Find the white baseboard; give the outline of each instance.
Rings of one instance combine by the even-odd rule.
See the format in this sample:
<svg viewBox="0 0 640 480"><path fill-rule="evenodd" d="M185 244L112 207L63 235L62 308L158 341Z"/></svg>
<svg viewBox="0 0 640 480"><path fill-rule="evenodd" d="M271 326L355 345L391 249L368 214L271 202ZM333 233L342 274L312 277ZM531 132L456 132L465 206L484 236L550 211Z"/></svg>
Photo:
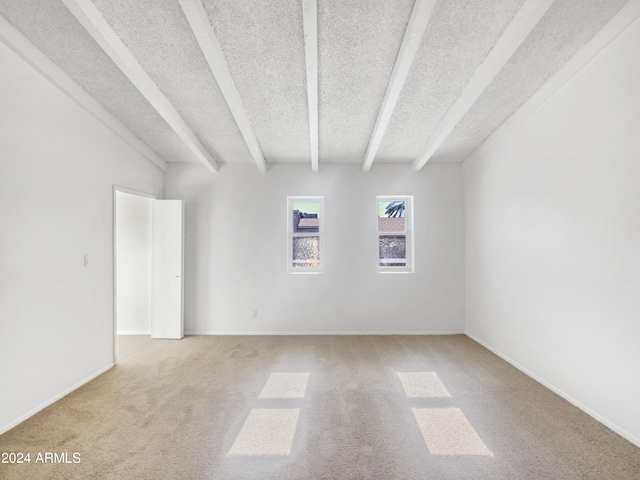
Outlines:
<svg viewBox="0 0 640 480"><path fill-rule="evenodd" d="M636 437L617 425L611 422L596 412L589 408L554 385L545 380L491 346L469 333L466 333L467 336L507 362L533 379L569 402L618 434L640 448L640 439Z"/></svg>
<svg viewBox="0 0 640 480"><path fill-rule="evenodd" d="M230 331L186 331L184 335L199 336L302 336L306 335L313 336L319 336L323 335L328 336L333 335L354 336L377 335L399 336L404 335L456 335L465 334L464 331L379 331L361 332L363 331L310 331L306 332L302 331L280 331L276 332L256 331L240 331L236 332Z"/></svg>
<svg viewBox="0 0 640 480"><path fill-rule="evenodd" d="M94 373L52 398L6 425L0 427L0 435L8 431L42 410L59 400L73 391L84 385L110 369L115 365L111 364Z"/></svg>
<svg viewBox="0 0 640 480"><path fill-rule="evenodd" d="M150 335L150 330L146 330L148 331L118 331L117 334L119 336L123 336L142 335Z"/></svg>

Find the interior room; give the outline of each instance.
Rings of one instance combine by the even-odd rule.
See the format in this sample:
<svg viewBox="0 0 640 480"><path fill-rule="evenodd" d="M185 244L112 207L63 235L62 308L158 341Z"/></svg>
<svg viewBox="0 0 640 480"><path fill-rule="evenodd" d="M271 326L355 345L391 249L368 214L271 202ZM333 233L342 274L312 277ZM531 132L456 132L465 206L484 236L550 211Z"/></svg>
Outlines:
<svg viewBox="0 0 640 480"><path fill-rule="evenodd" d="M640 180L640 0L390 0L292 0L282 1L194 0L0 0L0 388L0 479L252 478L640 479Z"/></svg>

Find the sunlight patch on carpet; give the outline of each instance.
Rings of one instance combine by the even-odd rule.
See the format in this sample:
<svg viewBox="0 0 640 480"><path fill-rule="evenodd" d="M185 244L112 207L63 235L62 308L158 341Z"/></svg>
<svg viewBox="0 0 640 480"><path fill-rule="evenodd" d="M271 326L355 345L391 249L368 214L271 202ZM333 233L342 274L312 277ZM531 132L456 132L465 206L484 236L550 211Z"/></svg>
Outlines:
<svg viewBox="0 0 640 480"><path fill-rule="evenodd" d="M300 410L296 408L282 409L254 408L250 412L228 454L229 457L246 456L286 456L290 455Z"/></svg>
<svg viewBox="0 0 640 480"><path fill-rule="evenodd" d="M406 394L408 398L430 398L451 397L450 393L435 372L398 372L398 375Z"/></svg>
<svg viewBox="0 0 640 480"><path fill-rule="evenodd" d="M272 372L269 377L258 398L262 399L281 398L304 398L309 376L309 373L293 372Z"/></svg>
<svg viewBox="0 0 640 480"><path fill-rule="evenodd" d="M433 456L493 456L492 452L488 449L462 411L458 408L413 408L413 412L428 451Z"/></svg>

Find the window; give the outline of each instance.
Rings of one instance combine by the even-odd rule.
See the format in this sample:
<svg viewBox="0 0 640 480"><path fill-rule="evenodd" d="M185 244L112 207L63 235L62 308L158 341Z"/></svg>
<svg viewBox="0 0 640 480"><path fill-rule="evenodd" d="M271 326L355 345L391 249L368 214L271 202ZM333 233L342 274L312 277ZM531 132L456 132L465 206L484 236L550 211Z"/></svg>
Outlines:
<svg viewBox="0 0 640 480"><path fill-rule="evenodd" d="M288 244L287 269L289 273L323 273L323 223L324 218L323 211L323 197L288 197Z"/></svg>
<svg viewBox="0 0 640 480"><path fill-rule="evenodd" d="M413 237L412 196L395 196L393 197L377 197L378 227L378 272L413 272Z"/></svg>

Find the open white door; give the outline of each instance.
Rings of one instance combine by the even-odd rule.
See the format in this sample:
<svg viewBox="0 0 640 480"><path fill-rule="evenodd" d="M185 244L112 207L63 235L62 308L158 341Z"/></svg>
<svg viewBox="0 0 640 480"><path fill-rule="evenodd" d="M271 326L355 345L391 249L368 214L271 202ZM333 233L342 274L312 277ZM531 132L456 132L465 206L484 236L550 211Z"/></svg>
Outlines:
<svg viewBox="0 0 640 480"><path fill-rule="evenodd" d="M153 200L152 213L152 249L151 314L151 338L181 339L184 335L183 318L183 234L184 230L183 215L183 202L179 200Z"/></svg>

